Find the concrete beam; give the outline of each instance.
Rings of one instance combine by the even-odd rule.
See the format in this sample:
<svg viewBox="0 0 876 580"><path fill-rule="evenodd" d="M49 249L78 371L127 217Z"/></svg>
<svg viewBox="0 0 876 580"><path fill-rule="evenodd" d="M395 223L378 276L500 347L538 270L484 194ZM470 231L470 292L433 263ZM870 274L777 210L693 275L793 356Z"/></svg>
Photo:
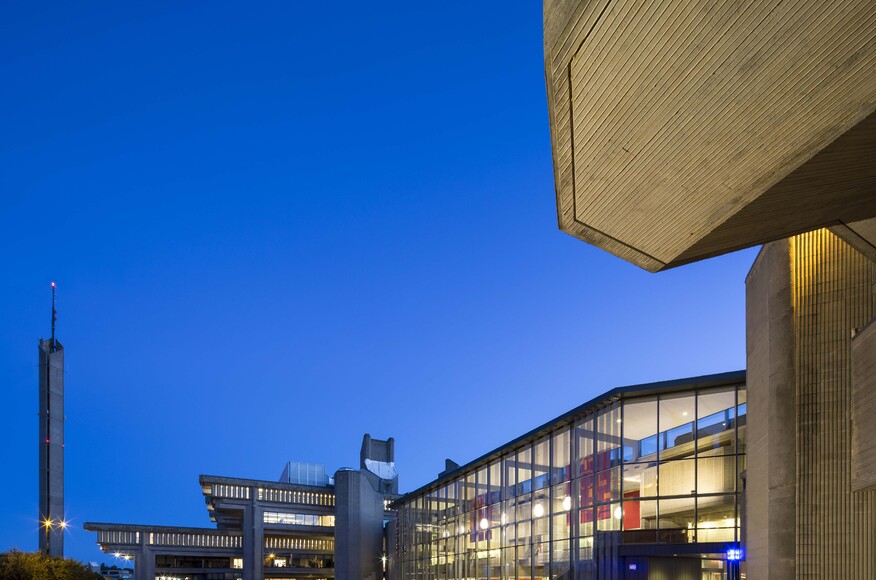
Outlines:
<svg viewBox="0 0 876 580"><path fill-rule="evenodd" d="M717 3L683 0L669 6L659 0L544 0L545 64L559 225L562 230L653 272L822 227L876 218L876 164L871 162L876 143L876 4L869 0L751 0Z"/></svg>

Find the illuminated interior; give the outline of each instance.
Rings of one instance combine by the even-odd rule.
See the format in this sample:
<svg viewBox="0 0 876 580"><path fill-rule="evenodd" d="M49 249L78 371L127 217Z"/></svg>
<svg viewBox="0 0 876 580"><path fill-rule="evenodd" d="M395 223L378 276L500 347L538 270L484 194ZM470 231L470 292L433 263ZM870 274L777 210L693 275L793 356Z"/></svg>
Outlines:
<svg viewBox="0 0 876 580"><path fill-rule="evenodd" d="M511 444L398 501L399 564L404 578L573 578L614 578L599 571L600 561L623 561L620 555L684 552L701 564L704 578L713 578L726 549L739 547L741 473L745 459L746 392L743 385L612 397L571 417L565 416L530 437Z"/></svg>

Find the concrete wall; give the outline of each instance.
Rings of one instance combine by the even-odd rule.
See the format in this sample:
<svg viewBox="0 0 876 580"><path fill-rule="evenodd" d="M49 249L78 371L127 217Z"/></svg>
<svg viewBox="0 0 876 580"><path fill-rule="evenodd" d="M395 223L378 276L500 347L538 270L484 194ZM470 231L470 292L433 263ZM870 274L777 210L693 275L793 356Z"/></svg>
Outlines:
<svg viewBox="0 0 876 580"><path fill-rule="evenodd" d="M335 525L335 579L340 580L379 580L382 576L382 566L381 557L384 553L383 542L384 495L375 490L371 482L364 472L349 470L342 470L335 473L336 514Z"/></svg>
<svg viewBox="0 0 876 580"><path fill-rule="evenodd" d="M876 506L873 492L853 493L851 488L852 330L864 326L873 316L873 284L876 271L874 264L826 229L765 245L747 279L747 355L749 406L747 493L747 533L748 577L753 580L802 579L871 580L876 577Z"/></svg>
<svg viewBox="0 0 876 580"><path fill-rule="evenodd" d="M795 520L796 478L793 327L792 322L790 245L786 240L765 245L748 275L746 287L746 340L748 405L746 495L746 530L748 569L751 579L774 580L791 580L795 578Z"/></svg>
<svg viewBox="0 0 876 580"><path fill-rule="evenodd" d="M854 337L852 351L853 357L852 429L852 490L857 491L876 490L876 321Z"/></svg>

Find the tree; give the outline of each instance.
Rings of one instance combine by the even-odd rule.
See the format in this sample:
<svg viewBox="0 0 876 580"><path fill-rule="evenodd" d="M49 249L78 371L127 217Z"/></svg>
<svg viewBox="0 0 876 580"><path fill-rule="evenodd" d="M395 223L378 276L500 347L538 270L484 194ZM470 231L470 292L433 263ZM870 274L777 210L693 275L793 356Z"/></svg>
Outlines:
<svg viewBox="0 0 876 580"><path fill-rule="evenodd" d="M0 580L103 580L100 575L90 571L86 566L76 560L51 557L45 554L37 552L24 552L13 549L13 550L0 554Z"/></svg>

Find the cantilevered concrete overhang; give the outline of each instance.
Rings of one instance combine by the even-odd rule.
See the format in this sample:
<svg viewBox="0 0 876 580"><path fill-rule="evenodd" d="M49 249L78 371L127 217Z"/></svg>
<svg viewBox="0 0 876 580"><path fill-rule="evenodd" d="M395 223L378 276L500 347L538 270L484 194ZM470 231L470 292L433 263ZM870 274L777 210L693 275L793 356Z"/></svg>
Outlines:
<svg viewBox="0 0 876 580"><path fill-rule="evenodd" d="M692 0L544 0L545 64L560 229L653 272L825 226L876 251L870 219L876 216L876 3L872 0L744 0L725 2Z"/></svg>

